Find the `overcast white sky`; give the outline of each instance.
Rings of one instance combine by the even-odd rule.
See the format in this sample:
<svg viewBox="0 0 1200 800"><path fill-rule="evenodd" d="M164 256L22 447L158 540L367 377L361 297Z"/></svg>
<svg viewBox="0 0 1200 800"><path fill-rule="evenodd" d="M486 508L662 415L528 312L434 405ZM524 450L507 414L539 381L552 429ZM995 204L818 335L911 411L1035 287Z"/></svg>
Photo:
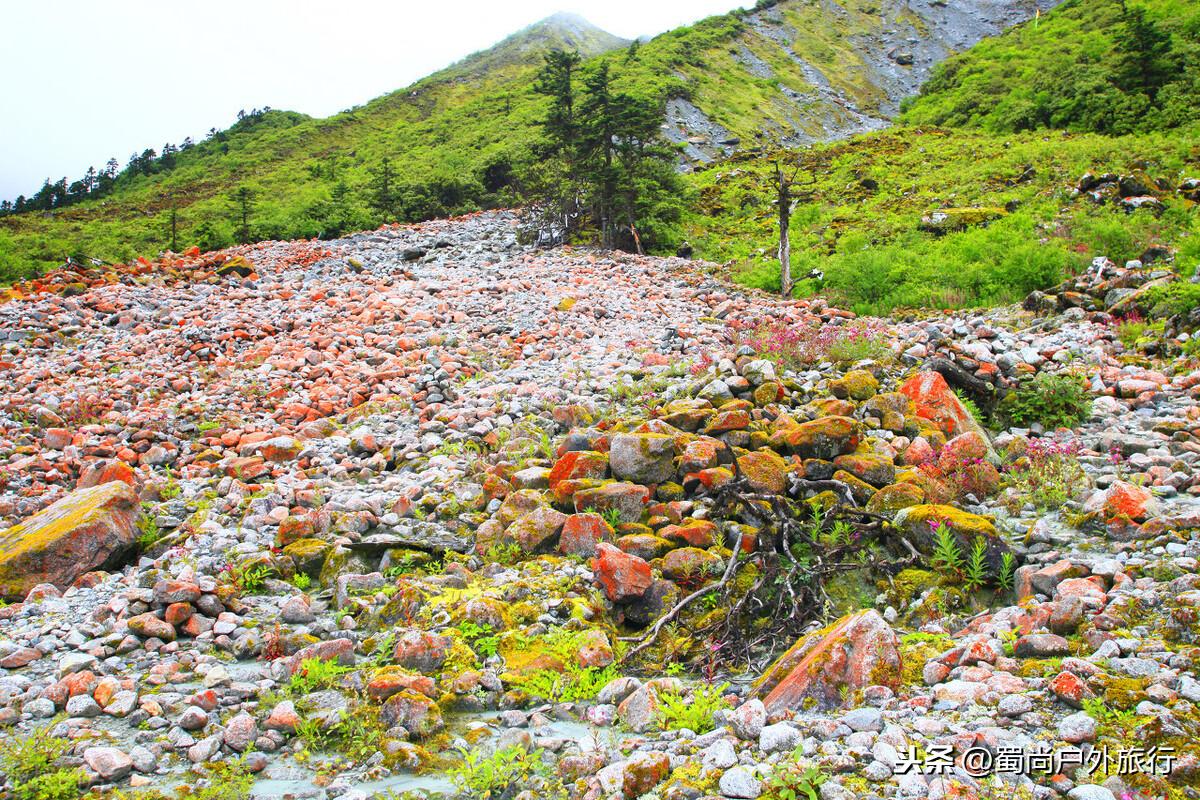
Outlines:
<svg viewBox="0 0 1200 800"><path fill-rule="evenodd" d="M34 192L45 178L76 177L114 156L124 165L130 153L230 125L239 109L266 106L326 116L403 86L558 11L579 13L598 26L625 38L653 34L752 2L725 0L400 0L385 2L365 0L207 0L187 3L153 0L0 0L0 48L9 74L0 82L0 199Z"/></svg>

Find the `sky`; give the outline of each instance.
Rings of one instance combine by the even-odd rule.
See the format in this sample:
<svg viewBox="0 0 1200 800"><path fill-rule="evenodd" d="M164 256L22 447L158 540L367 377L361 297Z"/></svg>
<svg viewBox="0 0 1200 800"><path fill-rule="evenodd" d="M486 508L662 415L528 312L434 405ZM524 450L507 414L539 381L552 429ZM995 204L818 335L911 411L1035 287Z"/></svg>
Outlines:
<svg viewBox="0 0 1200 800"><path fill-rule="evenodd" d="M203 136L211 127L229 127L238 110L267 106L325 117L402 87L555 12L570 11L623 38L650 35L749 3L727 0L398 0L387 2L360 0L206 0L196 3L137 0L44 0L40 2L0 0L0 49L9 67L0 85L0 199L35 192L47 177L77 179L91 164L99 168L112 156L124 166L132 152Z"/></svg>

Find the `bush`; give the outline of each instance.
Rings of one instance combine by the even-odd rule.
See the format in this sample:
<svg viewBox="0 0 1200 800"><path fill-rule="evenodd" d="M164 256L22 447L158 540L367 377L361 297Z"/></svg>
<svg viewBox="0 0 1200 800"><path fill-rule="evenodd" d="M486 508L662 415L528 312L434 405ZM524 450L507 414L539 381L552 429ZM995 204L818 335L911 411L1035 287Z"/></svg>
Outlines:
<svg viewBox="0 0 1200 800"><path fill-rule="evenodd" d="M661 730L688 729L697 734L704 734L714 729L716 724L713 718L716 712L730 707L723 694L730 684L698 685L692 688L690 692L660 692L658 696L659 706L655 717Z"/></svg>
<svg viewBox="0 0 1200 800"><path fill-rule="evenodd" d="M1091 399L1086 382L1081 376L1071 373L1043 373L1025 383L1005 397L998 406L997 413L1006 424L1024 427L1037 423L1048 429L1064 427L1070 428L1084 421L1090 413Z"/></svg>
<svg viewBox="0 0 1200 800"><path fill-rule="evenodd" d="M1187 314L1194 309L1200 308L1200 284L1195 284L1188 282L1176 282L1163 286L1153 287L1148 290L1142 303L1149 311L1152 316L1161 318Z"/></svg>
<svg viewBox="0 0 1200 800"><path fill-rule="evenodd" d="M81 796L80 783L85 777L82 770L60 768L55 765L67 752L71 742L51 735L44 729L24 738L8 741L0 753L0 775L7 777L10 800L74 800Z"/></svg>
<svg viewBox="0 0 1200 800"><path fill-rule="evenodd" d="M757 354L787 369L804 369L826 361L852 363L866 359L883 360L893 357L883 328L871 322L857 322L847 325L810 325L769 322L739 336L739 343L750 347Z"/></svg>

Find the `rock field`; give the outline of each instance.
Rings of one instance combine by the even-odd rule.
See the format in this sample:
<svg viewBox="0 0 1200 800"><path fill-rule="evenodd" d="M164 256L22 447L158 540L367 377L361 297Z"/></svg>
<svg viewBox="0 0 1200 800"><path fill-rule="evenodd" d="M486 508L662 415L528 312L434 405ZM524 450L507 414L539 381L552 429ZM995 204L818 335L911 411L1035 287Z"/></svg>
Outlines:
<svg viewBox="0 0 1200 800"><path fill-rule="evenodd" d="M1164 276L1151 265L1096 262L1089 273L1020 307L863 321L820 300L786 301L731 286L699 262L519 245L515 214L494 212L315 243L267 243L122 267L54 273L14 288L0 307L0 597L0 750L34 739L58 743L56 767L81 785L78 794L53 794L0 755L0 797L112 797L234 797L361 798L432 794L498 798L1051 798L1200 797L1200 536L1200 368L1122 345L1110 310ZM1079 418L1060 429L1014 416L1014 401L1033 378L1063 377L1083 399Z"/></svg>

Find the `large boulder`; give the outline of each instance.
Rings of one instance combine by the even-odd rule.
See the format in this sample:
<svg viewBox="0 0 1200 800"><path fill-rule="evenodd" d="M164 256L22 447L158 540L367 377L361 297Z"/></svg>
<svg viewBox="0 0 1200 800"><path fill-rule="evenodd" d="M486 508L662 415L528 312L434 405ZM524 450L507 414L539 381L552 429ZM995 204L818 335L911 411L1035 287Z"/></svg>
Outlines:
<svg viewBox="0 0 1200 800"><path fill-rule="evenodd" d="M670 435L650 433L630 433L614 435L610 444L609 463L613 476L619 480L642 484L657 484L671 479L674 475L675 439Z"/></svg>
<svg viewBox="0 0 1200 800"><path fill-rule="evenodd" d="M0 597L21 598L37 584L47 583L66 589L83 573L116 567L133 547L137 537L138 497L129 485L119 480L98 486L76 490L27 520L0 533Z"/></svg>
<svg viewBox="0 0 1200 800"><path fill-rule="evenodd" d="M761 698L769 716L814 705L826 709L841 705L845 693L878 684L897 690L901 682L901 660L896 634L877 611L869 609L842 618L830 626L801 638L769 668L754 686L756 696Z"/></svg>
<svg viewBox="0 0 1200 800"><path fill-rule="evenodd" d="M596 577L609 599L614 602L639 598L645 594L653 582L652 572L649 564L644 559L623 552L615 546L602 542L597 545L597 556L594 562Z"/></svg>
<svg viewBox="0 0 1200 800"><path fill-rule="evenodd" d="M909 379L900 387L899 392L912 400L917 417L926 420L937 428L949 439L967 432L977 433L985 442L989 442L989 457L993 458L988 437L985 431L951 389L941 374L933 371L921 371Z"/></svg>

